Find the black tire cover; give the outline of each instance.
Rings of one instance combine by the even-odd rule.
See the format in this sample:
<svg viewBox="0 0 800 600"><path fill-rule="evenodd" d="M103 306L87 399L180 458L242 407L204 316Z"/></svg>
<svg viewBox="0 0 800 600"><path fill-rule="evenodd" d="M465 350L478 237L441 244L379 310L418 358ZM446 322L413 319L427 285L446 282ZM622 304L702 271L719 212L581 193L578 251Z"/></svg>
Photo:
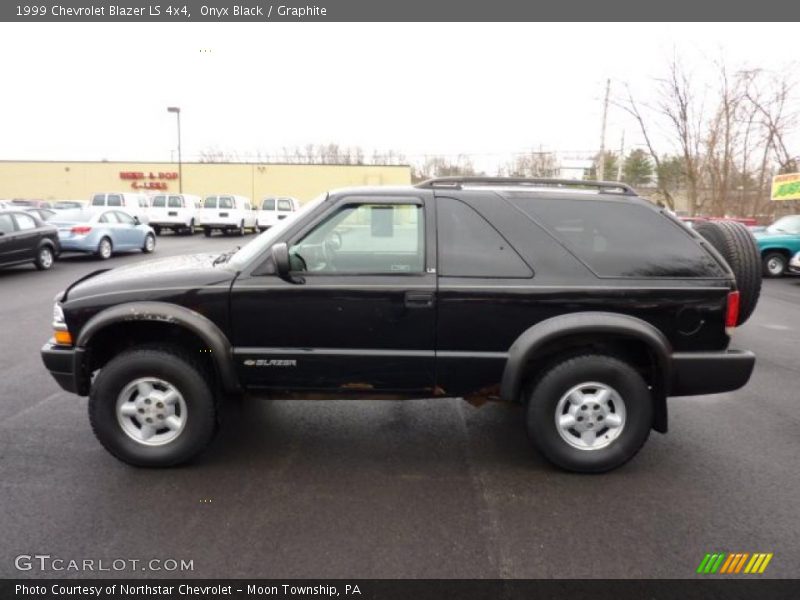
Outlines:
<svg viewBox="0 0 800 600"><path fill-rule="evenodd" d="M694 229L701 235L719 252L729 265L735 277L740 296L740 307L737 325L743 324L752 314L757 304L760 294L762 283L762 272L761 259L755 239L747 227L737 221L704 221L695 224Z"/></svg>

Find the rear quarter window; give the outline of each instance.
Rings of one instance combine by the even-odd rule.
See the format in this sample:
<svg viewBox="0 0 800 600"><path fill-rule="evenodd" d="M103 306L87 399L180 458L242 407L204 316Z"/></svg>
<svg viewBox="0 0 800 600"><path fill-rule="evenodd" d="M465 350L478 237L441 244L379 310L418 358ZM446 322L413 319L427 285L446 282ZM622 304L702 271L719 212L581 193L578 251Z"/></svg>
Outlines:
<svg viewBox="0 0 800 600"><path fill-rule="evenodd" d="M696 277L723 277L725 273L717 262L684 227L655 210L632 203L583 199L555 198L519 198L513 198L512 202L546 229L570 251L600 277L662 277L673 278Z"/></svg>

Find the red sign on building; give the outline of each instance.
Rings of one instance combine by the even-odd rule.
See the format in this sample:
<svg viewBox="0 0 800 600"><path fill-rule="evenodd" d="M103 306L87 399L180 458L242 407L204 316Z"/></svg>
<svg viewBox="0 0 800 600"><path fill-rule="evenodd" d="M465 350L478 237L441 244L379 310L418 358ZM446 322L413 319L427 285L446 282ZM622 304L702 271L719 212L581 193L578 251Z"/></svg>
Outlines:
<svg viewBox="0 0 800 600"><path fill-rule="evenodd" d="M131 182L131 188L135 190L155 190L166 191L168 188L168 183L178 179L179 175L177 172L151 172L147 173L143 172L123 171L119 173L120 179Z"/></svg>

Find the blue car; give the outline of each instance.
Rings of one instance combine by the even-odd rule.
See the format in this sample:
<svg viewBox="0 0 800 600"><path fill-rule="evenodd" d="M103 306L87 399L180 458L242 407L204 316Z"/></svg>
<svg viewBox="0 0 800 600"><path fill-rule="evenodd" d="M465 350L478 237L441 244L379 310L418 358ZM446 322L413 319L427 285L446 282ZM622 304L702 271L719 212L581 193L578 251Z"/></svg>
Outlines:
<svg viewBox="0 0 800 600"><path fill-rule="evenodd" d="M754 233L762 259L764 277L781 277L786 271L790 260L796 253L800 252L800 215L789 215L780 218L762 232Z"/></svg>
<svg viewBox="0 0 800 600"><path fill-rule="evenodd" d="M58 228L59 241L63 252L79 252L92 254L103 260L110 258L114 252L130 250L140 250L146 253L154 252L156 240L154 231L149 225L141 223L139 219L122 210L116 209L94 211L90 209L62 211L48 222Z"/></svg>

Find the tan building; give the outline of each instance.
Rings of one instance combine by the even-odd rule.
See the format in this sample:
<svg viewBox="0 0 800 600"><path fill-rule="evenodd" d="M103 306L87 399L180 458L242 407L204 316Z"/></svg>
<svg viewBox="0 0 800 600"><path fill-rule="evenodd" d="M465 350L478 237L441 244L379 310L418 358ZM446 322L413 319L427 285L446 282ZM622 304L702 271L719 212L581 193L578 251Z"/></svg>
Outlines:
<svg viewBox="0 0 800 600"><path fill-rule="evenodd" d="M182 187L184 192L201 196L220 193L244 195L256 201L268 195L284 195L293 196L304 202L329 189L343 187L369 185L406 185L411 183L410 167L406 165L379 166L363 165L309 165L242 163L183 163L182 168ZM37 199L46 200L67 199L88 200L93 193L114 191L177 192L179 188L178 163L0 161L0 199Z"/></svg>

